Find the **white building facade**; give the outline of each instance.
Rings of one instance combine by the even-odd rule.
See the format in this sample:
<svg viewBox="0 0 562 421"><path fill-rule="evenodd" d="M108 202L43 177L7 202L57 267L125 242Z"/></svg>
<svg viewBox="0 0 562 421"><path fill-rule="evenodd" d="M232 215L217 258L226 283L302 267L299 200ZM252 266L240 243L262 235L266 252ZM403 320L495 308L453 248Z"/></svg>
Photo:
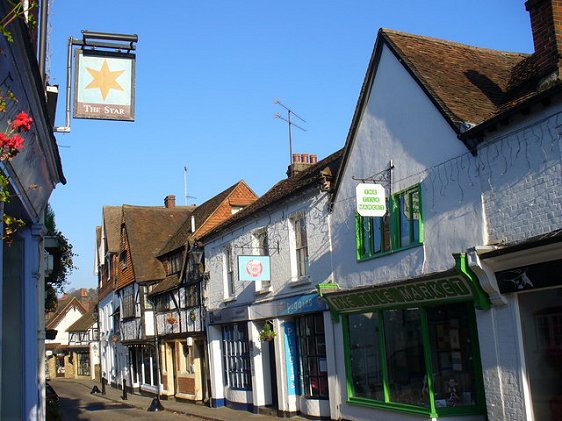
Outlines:
<svg viewBox="0 0 562 421"><path fill-rule="evenodd" d="M319 173L327 167L335 174L339 165L340 151L279 183L263 196L201 239L205 248L205 266L209 279L206 289L208 314L208 335L212 401L213 406L226 406L258 413L272 413L286 416L299 413L315 417L328 417L330 413L329 402L329 377L333 371L335 356L326 345L331 339L331 320L326 305L318 296L315 285L331 281L331 250L327 216L328 192L322 190L323 176Z"/></svg>

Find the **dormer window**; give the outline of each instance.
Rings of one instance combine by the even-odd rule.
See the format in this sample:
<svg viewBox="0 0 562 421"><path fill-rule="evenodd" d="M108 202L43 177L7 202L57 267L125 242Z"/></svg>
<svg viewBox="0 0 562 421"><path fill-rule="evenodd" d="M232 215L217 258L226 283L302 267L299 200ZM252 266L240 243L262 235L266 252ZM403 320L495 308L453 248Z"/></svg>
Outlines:
<svg viewBox="0 0 562 421"><path fill-rule="evenodd" d="M177 253L169 258L168 262L169 268L169 273L167 274L172 274L180 272L181 270L182 257L180 253Z"/></svg>

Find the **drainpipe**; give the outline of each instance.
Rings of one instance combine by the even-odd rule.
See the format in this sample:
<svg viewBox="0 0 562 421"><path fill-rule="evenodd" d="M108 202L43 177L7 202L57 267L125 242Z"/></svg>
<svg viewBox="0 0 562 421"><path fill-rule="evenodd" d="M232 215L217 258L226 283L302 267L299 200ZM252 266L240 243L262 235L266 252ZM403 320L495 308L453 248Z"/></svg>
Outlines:
<svg viewBox="0 0 562 421"><path fill-rule="evenodd" d="M39 65L40 73L44 87L46 84L46 61L47 39L48 15L48 4L49 0L41 0L40 5L40 24L39 47Z"/></svg>

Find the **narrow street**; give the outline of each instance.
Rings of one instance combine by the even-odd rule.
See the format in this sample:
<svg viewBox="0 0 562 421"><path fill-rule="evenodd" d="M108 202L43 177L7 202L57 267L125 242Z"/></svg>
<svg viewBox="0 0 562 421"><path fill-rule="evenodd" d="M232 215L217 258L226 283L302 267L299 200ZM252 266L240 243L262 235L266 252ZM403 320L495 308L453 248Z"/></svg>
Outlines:
<svg viewBox="0 0 562 421"><path fill-rule="evenodd" d="M117 402L106 397L96 394L90 394L90 390L84 384L64 379L66 380L56 380L49 382L60 398L59 405L62 421L87 421L121 421L134 419L138 421L151 420L200 420L205 418L201 418L183 414L176 414L170 411L154 412L149 412L133 406L125 402Z"/></svg>

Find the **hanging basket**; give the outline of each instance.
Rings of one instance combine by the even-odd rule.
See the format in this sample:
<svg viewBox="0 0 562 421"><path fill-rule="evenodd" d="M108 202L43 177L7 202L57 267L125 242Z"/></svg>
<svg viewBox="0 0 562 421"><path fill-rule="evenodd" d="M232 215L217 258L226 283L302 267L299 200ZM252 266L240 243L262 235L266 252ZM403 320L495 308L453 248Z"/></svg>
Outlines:
<svg viewBox="0 0 562 421"><path fill-rule="evenodd" d="M177 319L173 316L171 316L171 315L167 317L166 322L171 325L175 325L177 323Z"/></svg>
<svg viewBox="0 0 562 421"><path fill-rule="evenodd" d="M273 329L270 323L266 323L263 330L259 333L259 337L261 342L267 341L271 341L276 337L276 333Z"/></svg>

